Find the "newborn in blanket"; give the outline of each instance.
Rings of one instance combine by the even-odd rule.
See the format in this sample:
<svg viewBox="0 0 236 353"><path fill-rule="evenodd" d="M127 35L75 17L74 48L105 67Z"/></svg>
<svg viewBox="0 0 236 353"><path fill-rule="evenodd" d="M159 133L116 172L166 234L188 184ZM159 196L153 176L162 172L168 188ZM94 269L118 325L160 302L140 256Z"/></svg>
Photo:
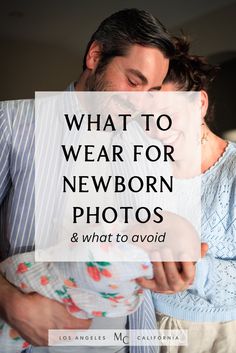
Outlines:
<svg viewBox="0 0 236 353"><path fill-rule="evenodd" d="M35 262L35 252L30 252L13 256L0 263L0 272L8 281L26 293L37 292L37 293L65 304L68 311L73 315L79 318L108 317L114 317L125 316L137 310L143 299L143 291L134 279L144 276L148 278L152 278L152 267L150 262L129 263L125 262L78 262L66 263L56 262L52 263L40 262ZM0 346L6 348L5 352L14 353L21 352L22 349L28 346L28 343L23 340L16 331L4 322L0 320Z"/></svg>

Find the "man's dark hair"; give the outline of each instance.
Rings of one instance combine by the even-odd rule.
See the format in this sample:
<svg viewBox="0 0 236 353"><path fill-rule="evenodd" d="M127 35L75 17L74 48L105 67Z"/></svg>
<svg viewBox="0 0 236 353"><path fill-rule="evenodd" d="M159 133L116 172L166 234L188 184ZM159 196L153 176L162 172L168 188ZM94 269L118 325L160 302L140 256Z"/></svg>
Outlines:
<svg viewBox="0 0 236 353"><path fill-rule="evenodd" d="M178 90L187 91L199 91L203 90L209 93L210 87L220 67L212 65L208 62L206 57L195 55L189 54L190 45L190 41L186 36L182 35L182 36L173 37L173 41L175 45L175 55L170 61L169 69L167 75L164 80L163 84L168 83L174 83ZM209 105L207 114L205 118L206 123L210 125L213 119L214 108L213 104Z"/></svg>
<svg viewBox="0 0 236 353"><path fill-rule="evenodd" d="M131 45L138 44L147 47L151 47L159 49L163 53L165 57L170 58L174 53L174 46L171 37L161 22L148 12L143 10L133 9L125 9L111 15L102 22L96 31L92 36L87 46L83 62L83 70L86 70L86 57L90 47L93 42L96 41L101 44L101 55L99 63L100 69L104 67L113 57L125 55Z"/></svg>

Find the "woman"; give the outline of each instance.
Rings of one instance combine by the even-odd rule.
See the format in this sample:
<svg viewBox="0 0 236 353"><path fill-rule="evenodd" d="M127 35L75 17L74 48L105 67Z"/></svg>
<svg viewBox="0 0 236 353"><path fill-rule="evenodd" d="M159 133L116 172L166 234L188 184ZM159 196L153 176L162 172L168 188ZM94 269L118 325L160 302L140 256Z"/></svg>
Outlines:
<svg viewBox="0 0 236 353"><path fill-rule="evenodd" d="M214 134L208 127L214 110L208 107L208 88L214 77L215 69L202 57L189 55L189 43L183 39L175 39L179 54L171 63L169 72L163 84L162 91L200 91L202 108L201 143L202 160L201 165L201 202L202 212L201 221L202 229L201 233L202 241L208 243L209 249L208 254L196 264L197 271L195 282L187 291L175 294L160 294L156 293L152 295L157 316L158 328L163 329L186 329L188 333L188 346L166 346L160 347L161 353L167 352L196 353L231 353L235 352L236 340L235 332L236 328L236 146L232 143L224 140Z"/></svg>

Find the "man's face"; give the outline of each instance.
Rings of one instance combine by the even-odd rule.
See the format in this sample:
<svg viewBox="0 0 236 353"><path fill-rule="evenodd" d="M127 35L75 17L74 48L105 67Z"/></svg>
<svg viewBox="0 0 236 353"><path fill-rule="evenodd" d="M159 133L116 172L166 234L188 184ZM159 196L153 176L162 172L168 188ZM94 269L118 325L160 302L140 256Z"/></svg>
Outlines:
<svg viewBox="0 0 236 353"><path fill-rule="evenodd" d="M99 63L94 67L86 81L86 89L90 91L147 91L160 90L163 81L167 73L169 64L169 59L165 58L161 51L155 48L146 47L139 45L132 45L125 56L116 56L101 70L99 70Z"/></svg>

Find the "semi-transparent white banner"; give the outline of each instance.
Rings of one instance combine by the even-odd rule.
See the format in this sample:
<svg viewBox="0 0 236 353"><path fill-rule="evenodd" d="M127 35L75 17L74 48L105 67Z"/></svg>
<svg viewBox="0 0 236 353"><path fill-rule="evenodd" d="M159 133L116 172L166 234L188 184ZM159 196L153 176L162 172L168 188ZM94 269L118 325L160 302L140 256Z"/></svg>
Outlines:
<svg viewBox="0 0 236 353"><path fill-rule="evenodd" d="M200 92L144 92L132 93L110 92L41 92L36 94L35 151L35 209L36 261L129 261L134 262L154 260L161 261L196 261L200 255L201 213L201 112Z"/></svg>

